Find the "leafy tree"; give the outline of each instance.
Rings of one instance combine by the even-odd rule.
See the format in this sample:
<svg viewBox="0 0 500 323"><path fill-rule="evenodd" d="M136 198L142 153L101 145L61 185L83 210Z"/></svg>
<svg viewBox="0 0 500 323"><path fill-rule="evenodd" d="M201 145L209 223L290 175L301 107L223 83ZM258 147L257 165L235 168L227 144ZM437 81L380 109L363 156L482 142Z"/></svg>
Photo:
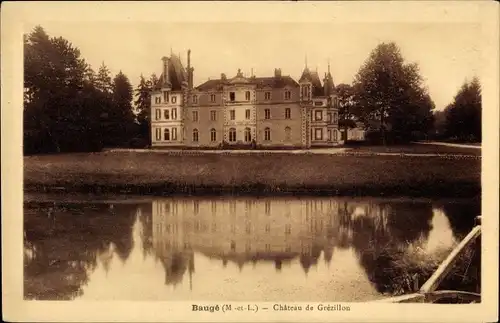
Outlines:
<svg viewBox="0 0 500 323"><path fill-rule="evenodd" d="M351 85L343 83L337 85L336 90L337 96L339 100L339 127L344 128L343 139L347 140L348 129L356 127L356 123L353 119L355 118L357 112L354 103L354 91Z"/></svg>
<svg viewBox="0 0 500 323"><path fill-rule="evenodd" d="M99 105L89 104L95 101L95 92L91 83L88 78L89 65L80 56L79 50L62 37L50 38L41 26L37 26L31 34L24 36L24 86L25 90L24 103L24 147L26 153L54 152L82 150L95 150L100 149L100 134L96 125L96 117L99 113Z"/></svg>
<svg viewBox="0 0 500 323"><path fill-rule="evenodd" d="M457 139L461 141L481 141L482 104L481 86L478 78L474 78L470 83L465 82L456 95L453 102L445 109L446 121L446 133L447 137Z"/></svg>
<svg viewBox="0 0 500 323"><path fill-rule="evenodd" d="M427 133L432 125L432 111L434 105L426 90L422 85L422 81L417 64L406 64L400 51L395 43L382 43L375 48L360 69L353 82L355 106L362 108L360 119L378 127L382 143L386 143L387 135L393 140L407 141L416 139L423 134Z"/></svg>

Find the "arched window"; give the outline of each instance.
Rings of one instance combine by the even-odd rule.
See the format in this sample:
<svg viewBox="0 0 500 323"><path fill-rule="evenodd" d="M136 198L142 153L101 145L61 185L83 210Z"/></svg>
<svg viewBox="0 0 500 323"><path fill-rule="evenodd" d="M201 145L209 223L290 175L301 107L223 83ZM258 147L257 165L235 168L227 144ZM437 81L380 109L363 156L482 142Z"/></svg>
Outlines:
<svg viewBox="0 0 500 323"><path fill-rule="evenodd" d="M193 132L193 142L198 142L199 138L199 134L197 129L194 129Z"/></svg>
<svg viewBox="0 0 500 323"><path fill-rule="evenodd" d="M265 128L264 135L264 140L269 141L271 140L271 133L270 128L266 127L268 128Z"/></svg>
<svg viewBox="0 0 500 323"><path fill-rule="evenodd" d="M165 141L169 141L170 139L170 132L168 128L165 128L164 131L164 139Z"/></svg>
<svg viewBox="0 0 500 323"><path fill-rule="evenodd" d="M235 142L236 140L236 129L234 128L230 128L229 131L229 142Z"/></svg>
<svg viewBox="0 0 500 323"><path fill-rule="evenodd" d="M250 142L251 140L251 132L250 128L245 128L244 133L245 142Z"/></svg>
<svg viewBox="0 0 500 323"><path fill-rule="evenodd" d="M211 139L212 142L215 142L216 140L216 130L212 128L210 131Z"/></svg>
<svg viewBox="0 0 500 323"><path fill-rule="evenodd" d="M285 141L290 141L291 139L291 129L290 127L286 127L285 130Z"/></svg>

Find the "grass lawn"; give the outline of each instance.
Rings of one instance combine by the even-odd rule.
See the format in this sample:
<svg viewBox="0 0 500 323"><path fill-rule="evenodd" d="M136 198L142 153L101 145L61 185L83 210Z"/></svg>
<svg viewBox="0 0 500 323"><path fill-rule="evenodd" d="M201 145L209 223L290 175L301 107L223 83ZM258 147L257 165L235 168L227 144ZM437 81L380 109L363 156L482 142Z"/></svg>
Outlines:
<svg viewBox="0 0 500 323"><path fill-rule="evenodd" d="M477 158L388 156L266 154L262 153L226 155L214 154L178 154L151 152L103 152L99 153L87 153L29 156L24 157L24 182L26 190L37 191L52 190L59 188L69 191L116 192L151 194L180 193L184 194L219 193L284 193L388 196L386 195L469 197L480 195L481 160Z"/></svg>
<svg viewBox="0 0 500 323"><path fill-rule="evenodd" d="M423 144L407 144L409 145L379 146L345 146L345 148L352 148L351 152L381 153L396 153L419 154L441 154L462 155L481 156L481 149L474 148L456 147L445 146L441 145Z"/></svg>

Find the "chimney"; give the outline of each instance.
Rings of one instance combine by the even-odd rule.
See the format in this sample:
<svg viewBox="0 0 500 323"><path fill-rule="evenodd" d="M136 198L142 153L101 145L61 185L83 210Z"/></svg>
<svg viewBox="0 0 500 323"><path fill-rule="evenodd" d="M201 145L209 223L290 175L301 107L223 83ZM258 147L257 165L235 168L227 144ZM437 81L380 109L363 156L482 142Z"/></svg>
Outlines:
<svg viewBox="0 0 500 323"><path fill-rule="evenodd" d="M227 79L226 74L222 73L221 74L221 80L226 81Z"/></svg>
<svg viewBox="0 0 500 323"><path fill-rule="evenodd" d="M168 75L169 58L168 58L164 56L162 59L163 63L163 74L164 78L163 81L164 85L170 84L169 73Z"/></svg>
<svg viewBox="0 0 500 323"><path fill-rule="evenodd" d="M281 78L282 74L281 73L281 69L275 69L274 74L275 74L275 78Z"/></svg>

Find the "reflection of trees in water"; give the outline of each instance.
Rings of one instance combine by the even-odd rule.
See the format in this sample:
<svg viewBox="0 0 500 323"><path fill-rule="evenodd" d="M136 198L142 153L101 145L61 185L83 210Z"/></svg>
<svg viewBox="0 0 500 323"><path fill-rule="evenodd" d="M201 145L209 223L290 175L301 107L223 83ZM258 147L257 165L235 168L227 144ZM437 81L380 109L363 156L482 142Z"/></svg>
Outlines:
<svg viewBox="0 0 500 323"><path fill-rule="evenodd" d="M82 294L82 286L87 285L89 274L97 267L97 257L102 255L101 259L106 259L106 255L112 248L122 261L126 261L133 247L131 232L135 217L135 206L125 204L110 206L103 204L66 204L25 208L24 221L26 254L24 268L24 294L26 299L55 299L62 300L74 298Z"/></svg>
<svg viewBox="0 0 500 323"><path fill-rule="evenodd" d="M454 236L459 240L460 240L468 234L471 229L474 225L475 217L481 214L481 200L473 200L471 201L465 201L445 202L438 205L444 212L449 220Z"/></svg>
<svg viewBox="0 0 500 323"><path fill-rule="evenodd" d="M418 245L427 239L430 231L433 214L432 207L429 203L415 203L393 202L389 205L381 203L375 205L371 204L364 207L365 213L359 212L355 215L355 209L346 204L340 213L344 239L349 239L351 244L358 256L361 264L365 270L369 279L380 293L398 294L415 288L413 279L416 275L429 274L422 272L421 263L412 265L412 261L416 260L416 253L409 257L411 250L418 250ZM422 261L429 260L427 256Z"/></svg>

